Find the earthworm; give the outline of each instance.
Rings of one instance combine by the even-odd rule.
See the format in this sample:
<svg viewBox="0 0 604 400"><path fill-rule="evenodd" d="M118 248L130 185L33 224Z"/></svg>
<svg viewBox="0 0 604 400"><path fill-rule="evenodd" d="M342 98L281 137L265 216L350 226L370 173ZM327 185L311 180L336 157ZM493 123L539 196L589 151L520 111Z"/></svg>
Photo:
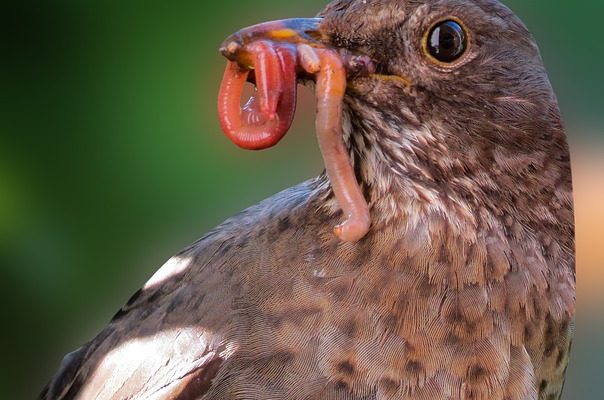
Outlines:
<svg viewBox="0 0 604 400"><path fill-rule="evenodd" d="M325 168L335 196L346 218L344 222L334 228L334 232L341 240L354 242L363 238L369 230L371 223L368 206L357 181L342 135L343 100L347 82L346 68L341 55L331 49L317 48L304 44L297 46L260 40L247 44L244 49L250 66L242 66L238 61L229 61L221 85L218 101L219 116L223 131L237 145L245 149L257 150L271 147L280 141L291 126L296 106L297 69L316 78L317 106L316 129L320 149L324 160ZM255 73L256 90L242 110L240 104L240 98L252 66Z"/></svg>
<svg viewBox="0 0 604 400"><path fill-rule="evenodd" d="M241 96L245 84L249 76L250 70L239 66L237 62L229 61L222 82L218 98L218 108L220 121L223 131L237 146L249 150L257 150L269 148L275 145L280 141L291 126L295 112L296 104L296 56L290 48L283 47L274 49L265 53L267 47L264 43L253 48L255 65L256 85L256 91L242 109L240 105Z"/></svg>
<svg viewBox="0 0 604 400"><path fill-rule="evenodd" d="M339 56L330 50L318 50L321 67L317 75L316 87L317 103L316 129L319 144L327 173L337 200L347 219L335 228L335 233L341 240L354 242L359 240L365 236L370 228L371 222L367 203L357 182L349 156L342 137L342 113L343 99L346 87L346 72Z"/></svg>

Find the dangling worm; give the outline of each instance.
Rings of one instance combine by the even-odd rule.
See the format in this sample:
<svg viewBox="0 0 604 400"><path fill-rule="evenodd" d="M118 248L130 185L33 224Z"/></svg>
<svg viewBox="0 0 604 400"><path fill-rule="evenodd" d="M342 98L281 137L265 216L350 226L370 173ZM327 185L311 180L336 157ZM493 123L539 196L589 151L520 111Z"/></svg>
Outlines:
<svg viewBox="0 0 604 400"><path fill-rule="evenodd" d="M316 87L317 103L316 130L319 144L327 173L337 200L347 219L335 228L335 233L341 240L354 242L363 238L369 230L371 223L368 206L356 179L350 159L342 137L342 111L343 99L346 87L346 72L339 56L331 51L327 50L318 50L321 68L317 75Z"/></svg>
<svg viewBox="0 0 604 400"><path fill-rule="evenodd" d="M250 58L255 72L256 90L242 110L240 106L240 99L244 85L248 78L250 70L233 61L229 62L223 79L218 100L218 108L223 131L235 144L245 149L258 150L270 147L279 142L291 126L296 105L296 67L311 75L316 75L317 112L316 123L317 135L326 170L336 198L347 220L333 229L341 240L354 242L363 238L369 230L371 223L368 207L357 181L342 136L342 117L343 99L346 88L346 70L340 55L333 50L313 48L307 45L301 45L296 48L288 44L271 43L266 41L256 41L247 45L245 49Z"/></svg>

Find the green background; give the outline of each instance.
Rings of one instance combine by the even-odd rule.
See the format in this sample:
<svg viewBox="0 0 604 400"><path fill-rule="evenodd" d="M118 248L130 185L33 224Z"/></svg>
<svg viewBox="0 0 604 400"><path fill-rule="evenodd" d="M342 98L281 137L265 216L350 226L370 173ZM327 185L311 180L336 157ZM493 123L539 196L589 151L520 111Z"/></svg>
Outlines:
<svg viewBox="0 0 604 400"><path fill-rule="evenodd" d="M136 289L170 256L230 215L278 191L317 174L323 168L314 137L312 94L303 89L294 129L277 148L261 153L239 151L220 133L215 108L216 95L224 64L216 49L224 37L244 26L266 20L313 15L327 3L318 0L295 2L269 0L243 1L24 1L3 2L0 8L0 299L2 308L0 322L0 399L33 399L59 364L63 355L93 337ZM506 2L521 16L538 39L565 114L572 141L602 149L604 47L601 20L604 9L602 1L518 0ZM603 347L600 337L604 316L594 311L580 313L580 326L566 399L595 399L602 375Z"/></svg>

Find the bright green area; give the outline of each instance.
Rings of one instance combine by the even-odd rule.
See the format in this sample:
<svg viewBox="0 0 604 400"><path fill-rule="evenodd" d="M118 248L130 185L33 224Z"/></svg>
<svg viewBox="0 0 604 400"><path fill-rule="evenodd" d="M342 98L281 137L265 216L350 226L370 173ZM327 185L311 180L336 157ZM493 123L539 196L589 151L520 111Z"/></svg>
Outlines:
<svg viewBox="0 0 604 400"><path fill-rule="evenodd" d="M136 289L171 255L218 223L239 210L319 172L322 168L313 133L312 101L306 96L294 129L276 149L260 153L237 151L220 133L215 112L215 98L224 63L216 50L222 39L240 27L270 19L314 15L326 2L315 0L296 2L267 0L218 2L214 1L35 1L11 0L0 5L0 300L4 310L0 323L0 399L28 399L34 396L57 366L62 355L93 336ZM601 140L604 60L601 18L604 8L602 1L518 0L508 2L523 18L539 40L574 139ZM588 364L598 359L585 350L575 364L568 398L589 399L600 369Z"/></svg>

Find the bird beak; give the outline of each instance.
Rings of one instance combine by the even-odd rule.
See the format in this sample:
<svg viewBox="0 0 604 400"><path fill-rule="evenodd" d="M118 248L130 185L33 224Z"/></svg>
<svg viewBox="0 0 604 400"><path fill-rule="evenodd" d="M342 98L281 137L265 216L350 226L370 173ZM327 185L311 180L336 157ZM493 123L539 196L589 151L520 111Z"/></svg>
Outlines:
<svg viewBox="0 0 604 400"><path fill-rule="evenodd" d="M220 47L220 51L225 57L231 61L237 62L242 68L253 68L253 57L246 48L249 44L263 40L278 43L281 45L291 44L293 46L304 44L317 48L322 48L326 47L323 35L319 29L323 18L295 18L268 22L245 28L233 34L226 39Z"/></svg>

